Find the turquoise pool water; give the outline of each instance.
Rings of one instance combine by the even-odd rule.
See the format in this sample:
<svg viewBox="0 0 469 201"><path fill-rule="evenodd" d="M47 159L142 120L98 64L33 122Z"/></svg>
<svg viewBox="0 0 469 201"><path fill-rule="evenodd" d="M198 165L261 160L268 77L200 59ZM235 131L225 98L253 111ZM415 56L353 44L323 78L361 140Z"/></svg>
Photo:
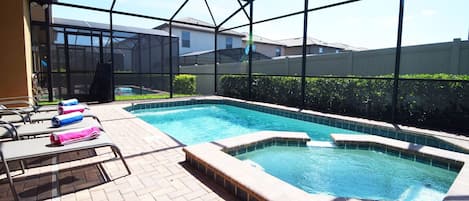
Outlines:
<svg viewBox="0 0 469 201"><path fill-rule="evenodd" d="M439 168L373 151L309 147L285 147L273 146L236 156L242 160L251 160L261 166L266 172L302 189L307 192L317 194L326 194L338 196L382 200L417 201L441 201L458 173Z"/></svg>
<svg viewBox="0 0 469 201"><path fill-rule="evenodd" d="M143 89L137 88L139 87L125 86L115 87L115 94L118 95L126 96L144 94L154 94L155 92L150 91Z"/></svg>
<svg viewBox="0 0 469 201"><path fill-rule="evenodd" d="M347 150L331 148L307 147L278 147L274 146L237 156L240 160L251 160L263 167L266 172L279 178L308 192L347 197L387 200L417 201L422 200L426 201L441 200L455 178L457 173L372 151L358 150ZM200 104L195 105L137 110L132 111L133 114L173 137L184 144L189 145L221 139L263 130L290 131L306 132L314 141L331 141L330 133L357 133L352 131L309 122L269 114L227 105L217 104Z"/></svg>
<svg viewBox="0 0 469 201"><path fill-rule="evenodd" d="M179 141L187 145L191 145L245 134L264 130L287 131L307 132L312 139L320 141L330 141L330 133L356 133L355 131L347 130L309 122L278 116L237 107L227 105L215 104L201 104L196 105L138 110L132 112L138 117L150 124L175 138Z"/></svg>

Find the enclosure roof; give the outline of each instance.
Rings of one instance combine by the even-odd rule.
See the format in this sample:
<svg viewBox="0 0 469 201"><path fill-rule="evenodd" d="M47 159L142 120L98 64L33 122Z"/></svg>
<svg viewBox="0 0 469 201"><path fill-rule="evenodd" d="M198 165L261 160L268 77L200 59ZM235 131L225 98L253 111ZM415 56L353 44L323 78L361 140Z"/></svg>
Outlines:
<svg viewBox="0 0 469 201"><path fill-rule="evenodd" d="M109 30L109 24L100 23L81 20L77 20L61 18L53 18L52 21L53 24L69 25L74 26L90 28L98 29ZM170 35L169 34L168 32L161 30L149 29L134 27L117 25L113 25L113 30L118 31L137 33L153 35L166 36ZM173 35L173 37L177 37L175 36Z"/></svg>
<svg viewBox="0 0 469 201"><path fill-rule="evenodd" d="M365 48L355 47L348 45L340 43L328 43L312 37L307 37L307 45L315 45L329 47L341 49L346 50L358 51L365 50ZM302 46L303 42L303 38L301 37L296 37L298 38L283 39L277 41L284 44L288 47L293 47Z"/></svg>
<svg viewBox="0 0 469 201"><path fill-rule="evenodd" d="M184 24L175 22L173 22L172 25L173 29L175 27L186 29L188 29L205 32L214 33L214 29L205 27L201 27L193 25ZM204 21L190 17L187 17L183 18L177 19L177 21L187 22L206 26L214 26L214 25ZM244 34L231 30L227 31L225 31L218 34L231 35L243 37L245 35ZM154 28L155 29L163 29L169 26L169 24L168 23L164 23ZM219 30L224 29L222 26Z"/></svg>
<svg viewBox="0 0 469 201"><path fill-rule="evenodd" d="M285 44L281 43L282 42L272 40L258 35L254 35L253 33L252 37L254 42L268 44L281 46L285 46ZM246 32L244 32L245 36L242 40L245 41L247 41L249 37L249 34Z"/></svg>

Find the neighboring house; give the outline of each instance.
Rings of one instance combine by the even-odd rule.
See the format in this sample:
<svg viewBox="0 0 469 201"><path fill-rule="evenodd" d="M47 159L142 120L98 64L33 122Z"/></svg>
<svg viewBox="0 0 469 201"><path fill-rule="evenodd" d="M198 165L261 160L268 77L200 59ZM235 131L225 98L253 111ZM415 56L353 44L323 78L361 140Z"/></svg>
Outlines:
<svg viewBox="0 0 469 201"><path fill-rule="evenodd" d="M328 43L308 36L307 41L307 49L306 54L320 54L337 53L347 51L357 51L366 50L363 48L359 48L350 46L345 44L337 43ZM285 55L301 55L303 50L302 49L303 40L303 37L279 40L277 42L283 43L285 46Z"/></svg>
<svg viewBox="0 0 469 201"><path fill-rule="evenodd" d="M214 50L214 29L179 23L174 22L172 25L172 34L179 37L179 55L195 52L210 50ZM234 31L224 31L226 32L219 33L217 41L217 49L242 48L242 39L244 36L244 34ZM186 18L178 19L178 21L188 22L198 24L210 26L214 26L215 25L193 18L188 17ZM169 23L165 23L154 28L162 30L169 32Z"/></svg>
<svg viewBox="0 0 469 201"><path fill-rule="evenodd" d="M253 40L255 47L254 51L260 53L269 57L273 57L284 56L285 54L285 46L283 43L266 38L261 36L255 35L253 35ZM244 32L245 36L242 40L243 40L243 47L247 47L247 42L249 38L249 34Z"/></svg>
<svg viewBox="0 0 469 201"><path fill-rule="evenodd" d="M169 54L163 51L169 49L169 41L168 37L169 33L161 30L148 29L135 27L117 25L113 25L114 35L113 34L114 42L114 67L116 72L123 72L130 73L145 72L162 73L166 70L162 69L169 66ZM51 35L52 42L51 49L53 56L66 53L61 53L67 49L69 56L70 69L73 71L81 71L88 70L93 71L96 69L95 60L99 60L101 54L99 50L101 47L104 59L110 59L110 44L103 33L103 44L99 43L100 34L96 33L91 37L88 31L67 31L68 40L65 40L63 29L55 28ZM71 26L86 29L91 29L103 32L108 34L108 24L94 22L61 18L53 18L52 23L57 26ZM63 68L67 65L65 60L56 59L53 57L53 61L58 61L54 64ZM174 33L173 36L173 54L177 54L177 46ZM151 35L151 47L148 39Z"/></svg>

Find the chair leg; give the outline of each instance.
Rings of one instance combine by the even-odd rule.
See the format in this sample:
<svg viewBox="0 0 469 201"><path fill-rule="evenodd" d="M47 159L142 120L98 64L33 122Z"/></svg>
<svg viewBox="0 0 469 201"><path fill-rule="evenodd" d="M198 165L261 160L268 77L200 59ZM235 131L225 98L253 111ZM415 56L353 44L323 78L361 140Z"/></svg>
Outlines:
<svg viewBox="0 0 469 201"><path fill-rule="evenodd" d="M123 156L122 157L122 153L121 153L119 148L116 146L111 146L111 148L114 152L114 153L118 152L117 153L119 156L127 171L130 176L131 173L130 168L128 166Z"/></svg>
<svg viewBox="0 0 469 201"><path fill-rule="evenodd" d="M3 161L3 156L2 158L5 169L6 174L9 181L10 189L12 193L12 194L14 197L15 201L19 201L17 192L16 191L10 172L7 162L4 159Z"/></svg>
<svg viewBox="0 0 469 201"><path fill-rule="evenodd" d="M23 160L20 160L20 165L22 170L22 174L25 174L25 165Z"/></svg>
<svg viewBox="0 0 469 201"><path fill-rule="evenodd" d="M111 148L111 149L113 153L115 158L119 157L118 156L114 148Z"/></svg>

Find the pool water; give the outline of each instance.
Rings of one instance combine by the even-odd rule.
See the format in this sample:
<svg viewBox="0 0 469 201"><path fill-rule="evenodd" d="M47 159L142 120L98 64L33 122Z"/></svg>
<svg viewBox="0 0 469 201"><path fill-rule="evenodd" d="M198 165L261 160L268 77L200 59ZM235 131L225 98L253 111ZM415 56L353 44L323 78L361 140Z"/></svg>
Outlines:
<svg viewBox="0 0 469 201"><path fill-rule="evenodd" d="M149 91L147 90L134 87L116 87L115 89L115 93L116 95L127 96L135 95L146 94L152 94L156 92Z"/></svg>
<svg viewBox="0 0 469 201"><path fill-rule="evenodd" d="M354 131L298 120L246 109L227 105L217 104L201 104L199 105L182 106L139 110L132 111L136 116L187 145L191 145L200 143L207 142L264 130L306 132L314 141L331 141L330 133L358 133Z"/></svg>
<svg viewBox="0 0 469 201"><path fill-rule="evenodd" d="M425 200L426 201L441 200L456 177L457 173L388 155L377 152L364 150L347 150L336 148L310 147L278 147L274 146L237 156L240 160L249 160L259 164L266 172L308 192L316 194L327 194L336 196L369 199L413 201ZM305 132L315 141L331 142L330 133L337 133L355 134L357 132L343 129L269 114L232 106L220 104L200 104L195 105L135 110L133 114L185 144L190 145L231 137L264 130Z"/></svg>
<svg viewBox="0 0 469 201"><path fill-rule="evenodd" d="M307 192L315 194L327 194L336 196L378 200L423 201L441 201L458 173L439 168L373 151L361 150L349 150L332 148L273 146L236 156L241 160L251 160L261 166L266 172Z"/></svg>

